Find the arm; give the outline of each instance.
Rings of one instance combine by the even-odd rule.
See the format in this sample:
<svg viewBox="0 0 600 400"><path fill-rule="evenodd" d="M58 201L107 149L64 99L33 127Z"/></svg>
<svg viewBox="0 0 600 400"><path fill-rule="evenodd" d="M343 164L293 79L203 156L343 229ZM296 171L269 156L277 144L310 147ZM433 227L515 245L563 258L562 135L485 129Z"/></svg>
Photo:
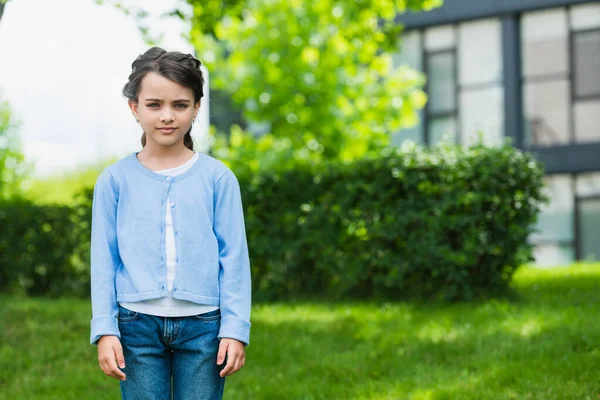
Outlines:
<svg viewBox="0 0 600 400"><path fill-rule="evenodd" d="M121 262L117 246L116 223L116 217L118 197L113 177L109 170L105 169L99 177L94 188L92 211L91 258L91 289L92 313L90 343L95 345L103 335L111 335L120 338L117 321L118 309L116 299L115 277L117 269Z"/></svg>
<svg viewBox="0 0 600 400"><path fill-rule="evenodd" d="M249 342L250 324L251 287L250 266L239 182L231 171L227 170L215 184L214 201L214 231L218 241L220 270L219 275L221 319L221 325L218 337L235 339L247 345Z"/></svg>

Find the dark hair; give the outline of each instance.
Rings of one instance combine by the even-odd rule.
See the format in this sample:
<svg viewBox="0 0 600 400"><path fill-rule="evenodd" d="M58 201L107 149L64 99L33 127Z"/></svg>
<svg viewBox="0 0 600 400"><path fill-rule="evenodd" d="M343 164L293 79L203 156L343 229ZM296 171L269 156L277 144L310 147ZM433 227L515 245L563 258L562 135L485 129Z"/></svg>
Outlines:
<svg viewBox="0 0 600 400"><path fill-rule="evenodd" d="M132 64L132 71L122 91L123 95L130 100L137 102L142 80L147 73L154 72L181 85L192 89L194 94L194 100L196 105L203 96L203 91L204 79L200 68L201 62L190 54L185 54L178 52L169 52L159 47L152 47L142 55L138 56ZM184 138L184 144L188 149L193 150L193 141L191 135L191 126ZM141 140L142 146L145 146L146 140L146 135L144 131Z"/></svg>

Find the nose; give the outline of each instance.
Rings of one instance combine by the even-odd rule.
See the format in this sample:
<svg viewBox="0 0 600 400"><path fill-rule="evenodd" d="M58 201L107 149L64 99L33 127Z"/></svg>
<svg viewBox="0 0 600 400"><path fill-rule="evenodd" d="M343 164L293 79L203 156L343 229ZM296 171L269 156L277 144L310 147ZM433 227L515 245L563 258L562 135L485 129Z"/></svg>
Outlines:
<svg viewBox="0 0 600 400"><path fill-rule="evenodd" d="M173 114L167 109L165 109L165 110L161 116L161 121L164 122L171 122L173 119Z"/></svg>

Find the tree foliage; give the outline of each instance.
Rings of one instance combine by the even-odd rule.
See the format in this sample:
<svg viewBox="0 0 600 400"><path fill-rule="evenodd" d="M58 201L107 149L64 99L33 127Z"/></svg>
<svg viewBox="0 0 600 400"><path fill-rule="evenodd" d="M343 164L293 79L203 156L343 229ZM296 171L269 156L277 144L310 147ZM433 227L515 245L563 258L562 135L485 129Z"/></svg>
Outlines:
<svg viewBox="0 0 600 400"><path fill-rule="evenodd" d="M3 14L6 1L7 0L0 0L0 21L2 18Z"/></svg>
<svg viewBox="0 0 600 400"><path fill-rule="evenodd" d="M397 15L409 9L420 10L440 5L440 0L363 0L351 2L295 0L235 0L225 1L187 0L193 15L187 15L180 9L172 13L191 20L190 39L211 74L211 85L230 94L248 121L259 123L267 122L274 137L272 143L284 137L296 152L308 153L317 158L350 160L389 144L390 133L417 122L416 110L424 105L426 97L421 88L425 78L409 68L394 68L390 53L397 49L401 27L396 21Z"/></svg>
<svg viewBox="0 0 600 400"><path fill-rule="evenodd" d="M7 199L21 194L21 186L25 177L31 168L25 164L17 132L18 125L11 113L8 102L0 100L0 199Z"/></svg>

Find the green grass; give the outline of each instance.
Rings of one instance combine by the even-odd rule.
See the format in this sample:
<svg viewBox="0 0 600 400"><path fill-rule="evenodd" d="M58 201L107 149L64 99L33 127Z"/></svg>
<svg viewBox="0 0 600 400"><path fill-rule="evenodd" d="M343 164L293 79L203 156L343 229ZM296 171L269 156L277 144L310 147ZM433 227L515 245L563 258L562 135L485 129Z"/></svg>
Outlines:
<svg viewBox="0 0 600 400"><path fill-rule="evenodd" d="M227 379L225 399L466 399L600 399L600 265L576 265L572 267L548 270L524 268L517 273L512 286L518 294L518 300L492 300L474 304L430 305L403 303L318 303L254 305L251 344L247 349L247 364L241 372ZM88 345L89 302L82 300L13 299L0 296L0 399L120 399L118 382L104 376L97 366L95 347Z"/></svg>

